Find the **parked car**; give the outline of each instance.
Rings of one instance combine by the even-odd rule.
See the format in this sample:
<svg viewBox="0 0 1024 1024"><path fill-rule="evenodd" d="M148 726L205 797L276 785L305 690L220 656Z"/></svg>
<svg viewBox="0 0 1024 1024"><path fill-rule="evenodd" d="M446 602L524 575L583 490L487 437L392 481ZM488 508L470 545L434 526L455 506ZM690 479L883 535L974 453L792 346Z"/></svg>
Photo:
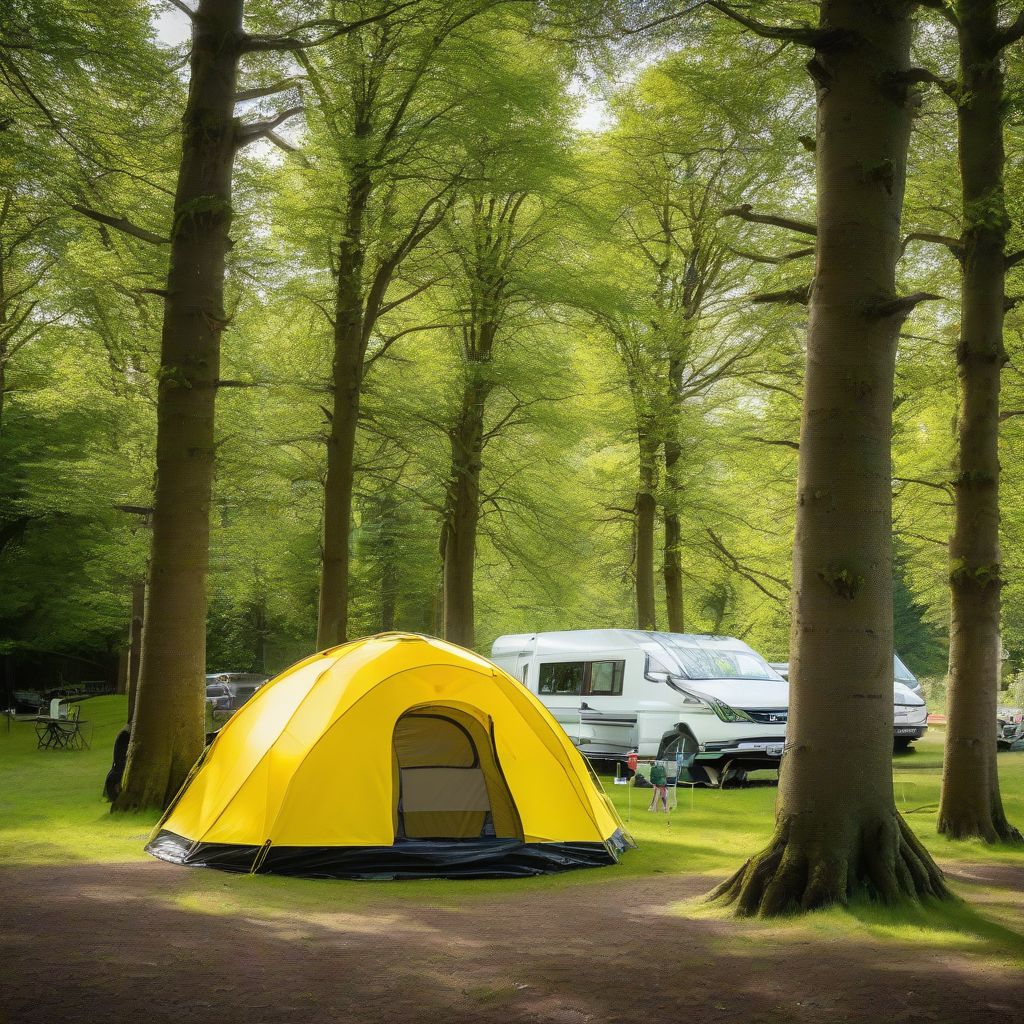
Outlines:
<svg viewBox="0 0 1024 1024"><path fill-rule="evenodd" d="M206 733L208 742L224 724L270 677L262 674L242 672L220 672L206 675Z"/></svg>
<svg viewBox="0 0 1024 1024"><path fill-rule="evenodd" d="M906 750L913 741L922 737L927 730L927 708L921 684L898 656L894 654L894 750ZM789 677L789 662L776 662L771 665L788 681Z"/></svg>
<svg viewBox="0 0 1024 1024"><path fill-rule="evenodd" d="M1024 708L1000 706L997 709L997 749L1010 750L1024 742Z"/></svg>
<svg viewBox="0 0 1024 1024"><path fill-rule="evenodd" d="M667 757L679 752L695 755L694 772L713 785L752 769L777 769L783 752L788 708L788 683L743 641L728 637L664 633L622 629L604 629L500 636L492 646L492 661L537 694L581 751L593 759L624 759L631 750L643 757Z"/></svg>

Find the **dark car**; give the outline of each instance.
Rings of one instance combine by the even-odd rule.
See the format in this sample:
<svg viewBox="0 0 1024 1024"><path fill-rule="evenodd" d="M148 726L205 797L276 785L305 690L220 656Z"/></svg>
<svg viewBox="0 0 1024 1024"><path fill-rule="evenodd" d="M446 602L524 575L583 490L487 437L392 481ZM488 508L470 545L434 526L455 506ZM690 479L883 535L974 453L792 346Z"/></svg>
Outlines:
<svg viewBox="0 0 1024 1024"><path fill-rule="evenodd" d="M243 672L220 672L206 675L206 731L208 742L224 724L270 677L262 674Z"/></svg>

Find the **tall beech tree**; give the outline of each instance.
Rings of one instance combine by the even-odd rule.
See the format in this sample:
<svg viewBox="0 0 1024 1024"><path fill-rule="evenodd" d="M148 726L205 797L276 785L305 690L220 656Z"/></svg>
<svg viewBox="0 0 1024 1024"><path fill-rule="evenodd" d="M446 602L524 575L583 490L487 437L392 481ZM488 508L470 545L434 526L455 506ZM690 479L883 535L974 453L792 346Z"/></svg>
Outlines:
<svg viewBox="0 0 1024 1024"><path fill-rule="evenodd" d="M480 481L484 448L488 439L485 419L489 397L499 383L494 376L494 348L504 324L509 302L511 264L522 244L516 227L528 193L512 191L504 194L481 195L470 200L459 213L467 224L468 244L463 253L463 322L460 333L464 379L457 417L449 430L451 458L440 546L443 566L443 637L468 648L475 646L473 590L478 525L481 512Z"/></svg>
<svg viewBox="0 0 1024 1024"><path fill-rule="evenodd" d="M724 111L709 114L692 84L685 51L653 68L615 99L616 124L609 134L611 188L616 206L615 249L635 255L628 284L631 291L648 297L642 305L633 299L638 338L651 362L653 393L648 395L649 413L640 419L640 487L635 504L638 620L654 622L653 564L656 546L653 500L660 506L664 532L662 573L668 630L684 632L683 542L685 420L688 409L701 402L716 385L741 371L758 342L728 317L736 290L747 282L749 263L734 250L728 222L722 220L722 211L766 181L763 156L741 142L746 136L733 102ZM659 485L656 461L661 449L663 478Z"/></svg>
<svg viewBox="0 0 1024 1024"><path fill-rule="evenodd" d="M685 454L694 447L686 422L695 410L708 406L716 388L743 370L764 339L750 329L735 295L749 284L749 260L734 248L733 226L721 214L746 194L769 184L768 164L777 177L780 168L747 142L752 109L743 109L749 99L733 96L729 85L722 87L730 102L709 114L701 89L709 85L693 73L686 50L653 66L613 98L614 125L601 138L596 172L602 180L604 229L593 247L607 255L610 279L616 281L605 323L618 351L634 412L638 486L633 502L633 572L637 619L642 628L656 628L659 511L664 528L661 575L664 584L666 625L674 632L684 631L684 544L708 546L708 538L691 523L684 542L683 518L695 519L696 495L687 493L690 476Z"/></svg>
<svg viewBox="0 0 1024 1024"><path fill-rule="evenodd" d="M112 807L117 811L166 806L181 785L203 747L203 700L210 500L214 468L214 408L219 372L221 334L228 323L223 306L224 266L230 240L232 170L239 141L234 112L238 63L243 51L242 0L201 0L194 14L189 93L183 118L181 167L174 202L161 348L157 427L157 466L152 517L152 543L141 661L124 787Z"/></svg>
<svg viewBox="0 0 1024 1024"><path fill-rule="evenodd" d="M907 84L913 4L899 0L881 6L853 0L822 0L817 27L769 25L715 0L710 5L759 35L811 48L808 68L817 88L817 238L815 275L809 298L810 314L799 460L798 503L793 572L790 715L773 836L768 845L714 892L742 915L808 910L864 896L890 903L947 893L941 874L895 808L891 779L893 616L892 590L891 445L894 365L899 327L922 296L897 296L895 275L914 95Z"/></svg>
<svg viewBox="0 0 1024 1024"><path fill-rule="evenodd" d="M293 84L239 91L239 63L246 54L296 52L354 30L353 24L327 18L299 24L282 35L251 35L243 29L243 0L201 0L194 11L179 3L192 22L189 92L182 120L182 151L172 213L166 286L161 292L164 302L157 408L156 475L152 516L152 539L140 669L124 786L112 809L120 811L168 805L202 750L210 512L215 452L214 420L222 334L229 323L224 307L224 279L232 212L232 173L240 147L274 135L274 129L300 109L291 106L269 120L245 123L234 115L237 102L276 93ZM92 218L140 238L146 235L128 221L90 211ZM310 40L305 34L314 28L320 34Z"/></svg>
<svg viewBox="0 0 1024 1024"><path fill-rule="evenodd" d="M1007 360L1003 337L1007 268L1024 259L1024 253L1007 254L1008 215L1004 187L1004 121L1006 105L1002 51L1024 38L1024 11L1009 27L1000 27L998 0L956 0L955 4L924 3L940 12L955 29L959 54L959 73L956 82L922 69L913 69L907 77L935 82L956 105L962 227L958 239L925 232L910 237L947 245L959 262L961 273L961 316L956 358L960 394L956 475L952 482L955 526L948 546L951 608L946 740L938 831L957 839L977 837L989 842L1023 840L1019 831L1007 821L1000 796L996 752L991 736L996 710L1001 661L1000 592L1003 584L1000 549L999 448L1001 371Z"/></svg>
<svg viewBox="0 0 1024 1024"><path fill-rule="evenodd" d="M377 327L383 317L430 287L429 271L410 281L404 294L394 293L410 257L444 219L460 174L456 123L475 56L461 32L496 5L496 0L462 0L453 4L398 5L381 17L382 3L365 4L367 23L342 40L300 57L318 103L312 127L320 158L310 170L323 199L318 205L334 232L329 261L334 286L328 314L333 338L332 397L329 409L317 645L322 648L346 641L348 631L351 539L357 434L365 376L371 364L391 343Z"/></svg>

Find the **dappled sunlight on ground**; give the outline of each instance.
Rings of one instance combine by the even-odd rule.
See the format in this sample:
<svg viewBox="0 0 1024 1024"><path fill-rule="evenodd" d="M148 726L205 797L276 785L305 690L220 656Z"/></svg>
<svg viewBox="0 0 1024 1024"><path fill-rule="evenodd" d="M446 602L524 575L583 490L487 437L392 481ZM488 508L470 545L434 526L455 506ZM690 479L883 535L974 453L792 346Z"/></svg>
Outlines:
<svg viewBox="0 0 1024 1024"><path fill-rule="evenodd" d="M979 1010L1012 1018L1024 956L1024 855L1018 850L952 843L933 833L942 755L940 734L893 762L896 802L942 864L962 904L891 911L868 905L779 921L738 921L701 901L711 887L764 843L771 830L776 791L770 787L685 793L671 817L646 812L647 793L606 785L640 845L616 866L536 879L471 881L345 882L228 874L155 862L141 853L153 816L111 817L98 794L124 704L107 697L90 712L100 725L93 751L65 756L38 751L21 725L0 738L5 787L0 797L0 907L0 959L6 973L0 999L12 1022L94 1022L96 1005L115 1020L178 1024L184 1019L276 1022L360 1020L361 1024L416 1022L536 1022L623 1024L649 1019L742 1020L747 1024L974 1020ZM1010 818L1024 821L1024 753L999 757ZM39 992L40 964L60 971L61 983Z"/></svg>

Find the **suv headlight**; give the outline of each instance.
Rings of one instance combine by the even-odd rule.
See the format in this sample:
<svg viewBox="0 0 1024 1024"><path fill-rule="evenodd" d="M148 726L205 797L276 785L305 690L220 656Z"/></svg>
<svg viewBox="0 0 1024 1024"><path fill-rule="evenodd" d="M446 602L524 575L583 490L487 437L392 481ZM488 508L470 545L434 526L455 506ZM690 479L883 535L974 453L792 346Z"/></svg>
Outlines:
<svg viewBox="0 0 1024 1024"><path fill-rule="evenodd" d="M751 722L755 721L746 712L732 707L713 696L684 688L670 678L669 685L684 697L684 702L688 704L699 705L708 711L713 713L721 720L728 723Z"/></svg>

